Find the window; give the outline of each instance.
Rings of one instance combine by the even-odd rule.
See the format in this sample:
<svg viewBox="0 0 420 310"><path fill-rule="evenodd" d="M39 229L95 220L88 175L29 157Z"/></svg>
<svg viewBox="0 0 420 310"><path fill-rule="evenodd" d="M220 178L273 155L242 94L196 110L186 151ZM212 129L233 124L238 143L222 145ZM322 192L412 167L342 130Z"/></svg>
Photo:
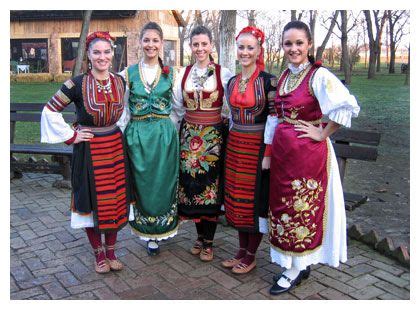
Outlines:
<svg viewBox="0 0 420 310"><path fill-rule="evenodd" d="M48 72L48 39L10 39L11 58L11 62L15 62L19 65L26 65L30 73L35 73Z"/></svg>
<svg viewBox="0 0 420 310"><path fill-rule="evenodd" d="M164 65L173 66L177 65L176 64L176 41L168 40L164 40L164 60L163 58Z"/></svg>
<svg viewBox="0 0 420 310"><path fill-rule="evenodd" d="M62 68L63 72L72 72L74 67L77 56L77 51L79 43L79 38L63 38L61 42L62 58ZM116 38L113 63L112 71L119 72L124 69L127 65L127 46L125 36Z"/></svg>

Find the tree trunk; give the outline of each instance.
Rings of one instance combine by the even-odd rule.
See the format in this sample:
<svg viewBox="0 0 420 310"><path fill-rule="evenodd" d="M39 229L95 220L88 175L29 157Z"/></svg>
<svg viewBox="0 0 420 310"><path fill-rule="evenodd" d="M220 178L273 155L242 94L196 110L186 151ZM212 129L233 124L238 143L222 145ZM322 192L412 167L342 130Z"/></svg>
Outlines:
<svg viewBox="0 0 420 310"><path fill-rule="evenodd" d="M310 55L314 55L315 57L315 30L317 14L318 11L316 10L310 10L310 24L309 22L310 29L312 36L312 46L310 50Z"/></svg>
<svg viewBox="0 0 420 310"><path fill-rule="evenodd" d="M192 10L190 10L189 9L188 14L185 20L185 26L181 28L183 29L181 30L179 30L180 50L180 66L184 66L184 43L187 38L188 34L187 33L188 25L190 21L192 13Z"/></svg>
<svg viewBox="0 0 420 310"><path fill-rule="evenodd" d="M297 20L296 13L297 13L296 10L291 10L291 21L293 21Z"/></svg>
<svg viewBox="0 0 420 310"><path fill-rule="evenodd" d="M408 67L406 71L406 76L404 85L410 85L410 47L409 45L408 52Z"/></svg>
<svg viewBox="0 0 420 310"><path fill-rule="evenodd" d="M255 10L250 10L248 13L248 26L254 26L254 27L256 26L255 22L256 18Z"/></svg>
<svg viewBox="0 0 420 310"><path fill-rule="evenodd" d="M395 72L395 65L396 47L394 35L394 25L392 17L392 13L389 9L388 14L389 30L390 50L389 74L394 74Z"/></svg>
<svg viewBox="0 0 420 310"><path fill-rule="evenodd" d="M382 18L381 16L381 20L379 23L379 10L375 11L374 12L375 17L376 33L375 45L376 51L376 71L380 73L381 67L380 69L381 64L382 36L383 30L385 23L387 15L386 11L384 11Z"/></svg>
<svg viewBox="0 0 420 310"><path fill-rule="evenodd" d="M81 72L84 55L85 51L85 47L87 35L88 34L91 17L93 11L91 10L85 10L83 16L83 22L79 40L79 44L78 47L76 60L74 69L72 73L72 77L74 77L80 74Z"/></svg>
<svg viewBox="0 0 420 310"><path fill-rule="evenodd" d="M236 18L236 10L221 10L221 15L219 29L220 33L224 33L220 37L220 55L219 64L223 67L228 68L234 75L236 72L236 67L235 63L236 59L235 54L236 49L235 44Z"/></svg>
<svg viewBox="0 0 420 310"><path fill-rule="evenodd" d="M322 60L322 56L324 52L326 46L332 33L335 26L339 11L335 11L333 18L332 18L330 26L326 35L321 45L317 49L316 55L316 59L317 61Z"/></svg>
<svg viewBox="0 0 420 310"><path fill-rule="evenodd" d="M341 15L341 33L342 31L341 38L342 60L342 65L345 77L345 81L346 85L350 85L351 83L351 79L350 64L348 46L347 21L348 23L347 16L347 12L346 10L342 10L340 11Z"/></svg>
<svg viewBox="0 0 420 310"><path fill-rule="evenodd" d="M375 42L373 35L372 22L369 10L364 10L364 12L366 19L367 27L369 42L369 62L368 75L368 79L373 79L375 76L376 55L375 48Z"/></svg>

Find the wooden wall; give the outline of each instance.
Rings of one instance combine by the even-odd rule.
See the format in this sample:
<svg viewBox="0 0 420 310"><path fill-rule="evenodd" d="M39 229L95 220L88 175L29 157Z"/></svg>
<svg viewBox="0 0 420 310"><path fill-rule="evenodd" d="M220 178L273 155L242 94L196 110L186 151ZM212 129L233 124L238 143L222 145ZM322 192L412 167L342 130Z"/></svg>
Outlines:
<svg viewBox="0 0 420 310"><path fill-rule="evenodd" d="M145 10L137 12L134 17L128 18L93 20L90 22L89 32L100 31L108 31L112 36L127 37L127 58L128 66L138 62L140 58L139 37L139 33L142 26L149 21L155 21L162 27L164 34L164 39L176 41L176 62L179 66L179 48L178 25L171 11L167 10ZM56 20L46 21L24 21L20 22L16 21L10 23L10 39L47 38L49 49L48 53L49 61L49 72L55 75L62 72L61 63L61 38L76 38L80 36L82 20Z"/></svg>

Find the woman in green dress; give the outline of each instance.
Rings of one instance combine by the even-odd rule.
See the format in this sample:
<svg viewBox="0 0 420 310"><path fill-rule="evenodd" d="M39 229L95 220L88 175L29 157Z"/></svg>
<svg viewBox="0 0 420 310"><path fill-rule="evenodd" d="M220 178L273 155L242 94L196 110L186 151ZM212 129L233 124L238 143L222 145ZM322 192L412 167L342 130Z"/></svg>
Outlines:
<svg viewBox="0 0 420 310"><path fill-rule="evenodd" d="M125 135L135 188L136 204L132 211L129 222L133 231L143 240L147 241L147 247L149 255L155 255L159 253L158 241L175 236L178 228L178 221L176 203L176 194L179 166L179 142L176 128L169 117L172 107L172 101L173 69L163 65L159 55L163 45L163 33L161 27L153 22L149 22L142 29L140 35L140 42L143 53L142 60L137 64L128 67L125 72L128 89L128 103L126 107L126 117L128 124L125 130Z"/></svg>

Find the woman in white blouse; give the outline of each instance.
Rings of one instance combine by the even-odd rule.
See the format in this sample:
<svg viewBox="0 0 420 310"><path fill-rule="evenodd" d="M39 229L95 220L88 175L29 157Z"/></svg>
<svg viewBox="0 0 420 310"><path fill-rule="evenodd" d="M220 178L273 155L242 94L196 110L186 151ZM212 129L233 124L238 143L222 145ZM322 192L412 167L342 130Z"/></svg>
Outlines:
<svg viewBox="0 0 420 310"><path fill-rule="evenodd" d="M190 47L196 63L181 69L174 87L174 111L179 121L183 120L180 125L180 171L178 193L178 213L183 220L194 220L198 237L190 251L194 255L198 255L202 261L211 261L213 257L213 240L217 225L217 218L220 213L223 195L222 186L223 157L225 141L224 142L222 112L225 91L228 80L232 77L232 73L227 69L215 64L211 55L213 45L211 32L205 26L198 26L192 30L190 37Z"/></svg>
<svg viewBox="0 0 420 310"><path fill-rule="evenodd" d="M277 116L269 116L265 138L267 143L272 143L271 170L270 183L269 238L271 245L270 253L272 261L286 268L283 273L274 277L274 283L270 290L271 294L276 295L290 290L310 275L310 265L320 263L338 267L339 263L347 261L346 234L346 224L343 194L337 163L332 145L328 137L341 126L351 127L351 117L356 117L360 109L355 99L337 77L308 55L312 42L310 30L304 22L292 21L286 25L283 31L283 50L289 62L289 68L284 71L278 83L275 105ZM329 118L327 124L320 122L323 115Z"/></svg>

